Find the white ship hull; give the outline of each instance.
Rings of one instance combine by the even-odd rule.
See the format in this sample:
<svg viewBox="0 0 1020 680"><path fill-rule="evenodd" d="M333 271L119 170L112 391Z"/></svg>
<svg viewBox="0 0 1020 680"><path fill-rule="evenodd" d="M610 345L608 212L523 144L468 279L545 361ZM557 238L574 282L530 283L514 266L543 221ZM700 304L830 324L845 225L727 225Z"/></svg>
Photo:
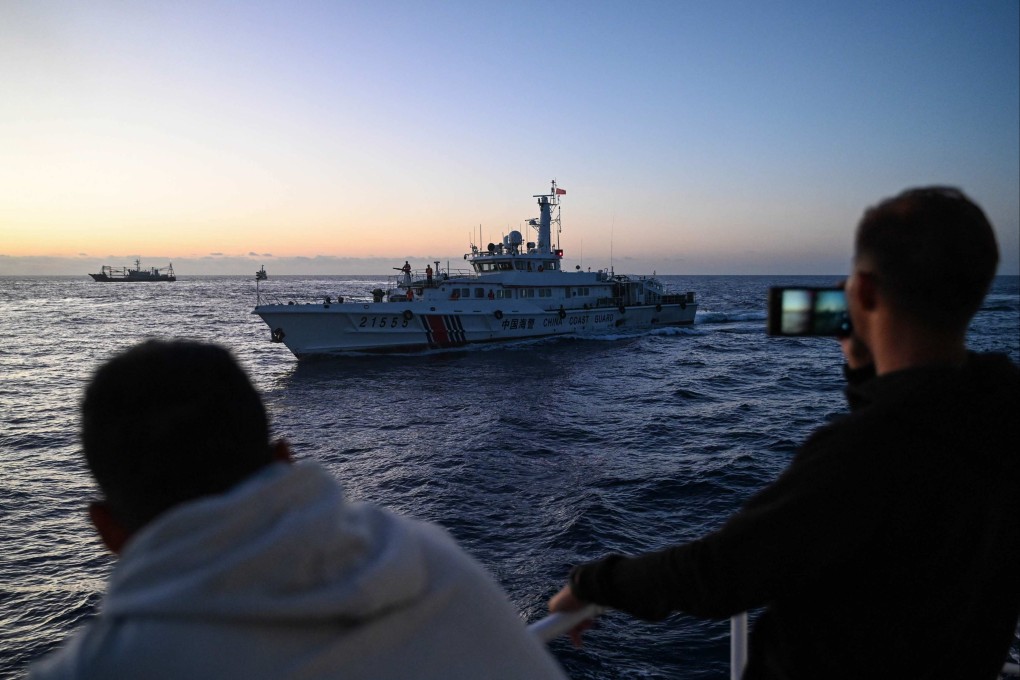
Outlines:
<svg viewBox="0 0 1020 680"><path fill-rule="evenodd" d="M326 297L315 303L265 304L261 294L254 310L270 328L272 341L284 343L297 357L348 352L405 352L459 347L472 344L517 341L556 336L607 334L626 330L693 324L697 307L694 292L670 293L658 278L617 275L611 270L587 271L563 271L563 251L552 243L553 225L559 234L559 197L566 193L553 182L550 193L537 195L540 217L526 222L537 231L537 242L527 242L520 231L510 231L499 244L489 243L485 249L473 244L464 259L472 268L465 273L441 268L439 260L416 272L409 263L393 268L402 273L390 290L372 290L372 301L334 301ZM267 277L262 269L256 276L256 285Z"/></svg>
<svg viewBox="0 0 1020 680"><path fill-rule="evenodd" d="M274 340L283 342L297 357L344 352L410 352L431 349L445 349L480 343L507 342L554 336L609 334L616 331L693 324L697 303L645 305L580 309L547 310L534 306L498 304L492 301L475 301L472 305L436 304L417 302L345 303L341 304L261 305L254 310L272 330Z"/></svg>

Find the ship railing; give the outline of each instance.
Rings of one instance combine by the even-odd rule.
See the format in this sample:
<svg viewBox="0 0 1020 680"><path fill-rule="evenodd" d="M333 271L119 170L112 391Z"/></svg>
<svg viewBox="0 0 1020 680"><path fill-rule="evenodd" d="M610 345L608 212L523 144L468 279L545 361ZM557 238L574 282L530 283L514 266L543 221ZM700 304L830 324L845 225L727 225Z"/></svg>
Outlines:
<svg viewBox="0 0 1020 680"><path fill-rule="evenodd" d="M592 603L576 611L552 613L541 619L528 625L527 629L534 637L544 643L548 643L571 630L578 625L588 620L595 619L609 609ZM748 642L748 614L743 612L730 618L730 680L740 680L746 667ZM1007 660L1000 672L1000 676L1005 678L1020 677L1020 665ZM1020 620L1017 627L1020 629Z"/></svg>
<svg viewBox="0 0 1020 680"><path fill-rule="evenodd" d="M527 630L541 642L548 643L586 621L594 619L610 610L600 605L590 604L576 611L552 613L541 619L528 625ZM731 618L731 643L730 656L731 680L740 680L746 667L748 630L747 613L745 612Z"/></svg>
<svg viewBox="0 0 1020 680"><path fill-rule="evenodd" d="M684 293L662 295L662 303L665 304L694 303L696 298L694 292L688 292Z"/></svg>
<svg viewBox="0 0 1020 680"><path fill-rule="evenodd" d="M688 293L672 294L660 296L657 301L663 304L693 304L696 298L694 292L686 292ZM627 304L628 299L622 296L617 297L606 297L596 298L595 307L615 308ZM651 304L657 300L647 298L643 304ZM633 299L629 303L634 304Z"/></svg>
<svg viewBox="0 0 1020 680"><path fill-rule="evenodd" d="M434 288L446 284L450 278L477 278L477 273L472 270L458 269L446 269L434 271L431 283L425 269L412 269L410 273L411 279L411 288ZM390 277L389 284L391 288L406 288L407 284L403 274Z"/></svg>
<svg viewBox="0 0 1020 680"><path fill-rule="evenodd" d="M271 295L260 291L257 295L256 306L275 305L287 305L291 306L300 305L331 305L351 303L363 304L364 303L371 303L375 301L372 295L333 296L326 294L313 298L306 297L299 299L295 297L289 298L282 298L277 295Z"/></svg>
<svg viewBox="0 0 1020 680"><path fill-rule="evenodd" d="M589 604L582 608L571 612L560 612L552 613L543 618L528 625L527 629L531 634L543 643L548 643L560 636L567 633L576 626L588 620L596 618L608 610L608 608L593 604Z"/></svg>
<svg viewBox="0 0 1020 680"><path fill-rule="evenodd" d="M477 273L472 269L444 269L441 274L447 274L449 278L472 277L477 277Z"/></svg>

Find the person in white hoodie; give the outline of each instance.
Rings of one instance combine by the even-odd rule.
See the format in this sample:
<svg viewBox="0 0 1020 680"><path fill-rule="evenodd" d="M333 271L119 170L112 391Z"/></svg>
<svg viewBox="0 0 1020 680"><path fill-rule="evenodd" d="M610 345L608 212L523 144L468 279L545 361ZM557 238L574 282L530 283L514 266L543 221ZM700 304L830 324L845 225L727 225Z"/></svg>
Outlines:
<svg viewBox="0 0 1020 680"><path fill-rule="evenodd" d="M248 378L225 348L186 341L148 341L116 356L95 373L82 403L82 440L86 458L104 499L89 506L90 516L106 546L119 556L98 614L64 646L31 667L29 678L348 678L352 679L423 678L566 678L556 661L532 635L492 578L439 527L399 516L371 505L347 502L333 475L313 462L292 463L285 442L270 443L265 407Z"/></svg>

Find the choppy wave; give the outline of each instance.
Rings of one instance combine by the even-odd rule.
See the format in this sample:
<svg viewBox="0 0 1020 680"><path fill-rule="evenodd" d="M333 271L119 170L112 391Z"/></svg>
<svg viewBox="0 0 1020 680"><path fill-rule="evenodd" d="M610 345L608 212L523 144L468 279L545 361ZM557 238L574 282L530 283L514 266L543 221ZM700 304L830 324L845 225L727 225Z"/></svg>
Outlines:
<svg viewBox="0 0 1020 680"><path fill-rule="evenodd" d="M105 357L146 337L188 337L222 343L233 350L265 396L275 435L288 439L299 457L317 458L341 480L350 496L440 523L496 576L524 616L537 619L573 564L613 551L636 552L690 540L718 526L744 500L780 472L807 432L844 411L838 345L827 339L776 340L764 337L766 287L776 284L830 284L836 277L665 277L676 289L697 291L700 307L693 326L595 337L554 339L403 356L332 357L298 363L281 345L272 345L261 321L251 314L255 283L238 277L186 278L175 283L111 286L73 278L0 280L0 368L0 446L4 464L0 488L0 678L14 678L94 613L112 563L86 524L82 503L95 492L83 468L76 438L78 398L92 370ZM728 673L728 625L683 618L657 626L610 615L579 651L558 640L551 648L574 678L716 678ZM1005 351L1020 361L1018 279L1001 277L970 332L975 349ZM277 277L262 285L286 297L319 294L360 295L380 284L378 278Z"/></svg>

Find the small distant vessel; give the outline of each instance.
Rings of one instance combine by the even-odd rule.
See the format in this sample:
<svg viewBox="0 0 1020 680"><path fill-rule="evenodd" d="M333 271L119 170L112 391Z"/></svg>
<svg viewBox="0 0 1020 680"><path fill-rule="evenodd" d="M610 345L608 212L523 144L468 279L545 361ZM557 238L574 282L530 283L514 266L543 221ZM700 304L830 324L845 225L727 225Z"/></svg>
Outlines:
<svg viewBox="0 0 1020 680"><path fill-rule="evenodd" d="M256 270L255 277L258 282L259 281L265 280L269 277L263 265L260 270Z"/></svg>
<svg viewBox="0 0 1020 680"><path fill-rule="evenodd" d="M526 242L520 231L511 231L500 244L489 243L485 249L471 244L471 252L463 256L473 269L466 271L441 270L439 262L415 272L407 261L399 268L396 283L388 290L374 289L371 301L319 298L319 302L302 304L264 301L260 291L254 312L271 328L271 341L284 343L297 357L348 352L405 352L456 347L470 344L516 341L552 336L591 335L654 327L693 324L697 308L695 292L671 293L656 276L628 277L611 271L564 271L561 267L564 250L552 244L552 224L560 234L560 197L566 193L553 182L550 194L536 195L541 216L526 223L537 231L537 242Z"/></svg>
<svg viewBox="0 0 1020 680"><path fill-rule="evenodd" d="M99 274L89 274L95 281L102 282L156 282L163 281L172 282L177 280L171 262L167 268L158 269L153 267L143 271L140 266L140 260L135 259L135 268L102 266Z"/></svg>

